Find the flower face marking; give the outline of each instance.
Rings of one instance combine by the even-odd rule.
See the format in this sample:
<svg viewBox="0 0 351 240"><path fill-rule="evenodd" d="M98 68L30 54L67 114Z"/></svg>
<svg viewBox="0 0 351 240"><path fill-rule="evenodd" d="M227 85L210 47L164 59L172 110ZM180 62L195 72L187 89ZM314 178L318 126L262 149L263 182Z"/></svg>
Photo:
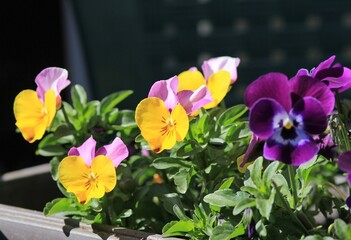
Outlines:
<svg viewBox="0 0 351 240"><path fill-rule="evenodd" d="M170 149L174 146L176 142L184 139L187 133L189 126L189 122L187 114L183 107L178 103L174 108L170 110L166 107L164 102L160 99L155 97L151 97L143 100L137 105L135 116L136 122L140 130L142 135L149 144L151 148L154 152L158 153L166 149Z"/></svg>
<svg viewBox="0 0 351 240"><path fill-rule="evenodd" d="M75 194L80 203L86 204L93 198L99 198L103 197L105 193L112 191L116 185L117 179L115 168L119 165L120 162L128 156L128 151L126 146L118 137L111 143L100 148L95 152L96 141L91 136L79 147L74 147L70 149L68 156L61 161L58 170L59 180L69 193L70 192Z"/></svg>

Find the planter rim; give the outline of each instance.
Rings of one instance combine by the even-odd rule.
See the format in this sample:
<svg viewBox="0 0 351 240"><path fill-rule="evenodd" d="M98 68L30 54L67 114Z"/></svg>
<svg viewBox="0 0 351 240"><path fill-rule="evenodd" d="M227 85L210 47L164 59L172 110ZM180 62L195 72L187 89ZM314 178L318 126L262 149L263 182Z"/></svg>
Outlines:
<svg viewBox="0 0 351 240"><path fill-rule="evenodd" d="M0 204L0 240L3 236L6 239L16 239L20 240L31 239L41 240L48 239L75 239L79 240L86 239L133 240L141 239L146 240L159 240L163 239L172 240L181 240L181 238L165 238L158 234L151 233L111 226L95 224L89 225L72 219L56 216L45 216L42 212L3 204Z"/></svg>

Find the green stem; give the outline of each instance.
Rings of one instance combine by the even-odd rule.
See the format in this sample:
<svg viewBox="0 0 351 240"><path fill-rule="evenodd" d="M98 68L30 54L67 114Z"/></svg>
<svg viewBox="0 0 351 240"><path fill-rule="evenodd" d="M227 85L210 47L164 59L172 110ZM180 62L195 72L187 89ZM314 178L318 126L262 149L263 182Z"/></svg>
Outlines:
<svg viewBox="0 0 351 240"><path fill-rule="evenodd" d="M288 202L286 200L282 195L276 183L273 180L273 185L277 192L278 196L284 205L284 207L292 218L297 222L304 232L306 235L308 232L308 231L305 226L295 214L290 207Z"/></svg>
<svg viewBox="0 0 351 240"><path fill-rule="evenodd" d="M74 128L70 121L69 120L66 112L63 105L62 107L61 105L61 109L63 113L66 123L71 127Z"/></svg>
<svg viewBox="0 0 351 240"><path fill-rule="evenodd" d="M293 166L292 165L288 165L288 172L290 183L291 189L293 196L293 206L291 207L295 208L298 202L297 190L296 186L295 177L295 170Z"/></svg>
<svg viewBox="0 0 351 240"><path fill-rule="evenodd" d="M337 192L344 202L345 200L346 202L346 198L347 198L345 194L336 186L333 184L329 182L323 182L322 185L324 185L328 187L333 189L336 193Z"/></svg>
<svg viewBox="0 0 351 240"><path fill-rule="evenodd" d="M344 146L346 148L341 150L343 151L347 151L351 150L351 144L349 138L348 131L346 128L345 119L347 119L347 117L345 116L343 108L341 102L340 96L337 90L335 93L335 99L337 112L338 116L337 121L338 121L336 126L339 138L339 141L342 143L339 143L340 147Z"/></svg>

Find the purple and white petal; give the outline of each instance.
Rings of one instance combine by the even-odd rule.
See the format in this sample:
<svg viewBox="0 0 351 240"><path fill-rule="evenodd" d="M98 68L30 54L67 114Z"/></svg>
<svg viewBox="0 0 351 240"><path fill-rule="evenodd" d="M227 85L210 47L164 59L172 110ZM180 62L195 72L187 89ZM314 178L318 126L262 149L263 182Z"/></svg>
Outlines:
<svg viewBox="0 0 351 240"><path fill-rule="evenodd" d="M264 146L263 154L266 159L271 160L277 160L291 165L298 166L310 160L318 153L319 149L317 145L310 136L300 129L294 129L296 136L290 139L286 139L282 137L282 129L280 129L270 138L266 142Z"/></svg>
<svg viewBox="0 0 351 240"><path fill-rule="evenodd" d="M288 78L287 76L281 73L272 72L261 76L249 85L246 89L244 95L244 99L245 103L248 108L252 108L253 104L260 98L270 98L274 99L278 102L284 107L286 111L289 111L291 107L290 88Z"/></svg>
<svg viewBox="0 0 351 240"><path fill-rule="evenodd" d="M111 159L115 167L118 167L121 162L126 158L128 157L129 153L127 146L124 143L120 138L116 137L112 143L107 145L103 146L97 150L96 155L96 156L100 155L104 155L110 159Z"/></svg>
<svg viewBox="0 0 351 240"><path fill-rule="evenodd" d="M249 114L249 126L253 133L258 137L262 139L266 139L270 137L273 133L274 129L282 127L284 123L290 119L288 114L280 103L273 99L266 98L262 98L253 105L251 110Z"/></svg>
<svg viewBox="0 0 351 240"><path fill-rule="evenodd" d="M95 155L96 142L91 135L80 147L73 147L69 150L68 155L69 156L78 156L82 157L86 165L90 166Z"/></svg>
<svg viewBox="0 0 351 240"><path fill-rule="evenodd" d="M307 132L311 134L319 134L325 131L328 125L328 120L326 115L320 102L312 97L305 97L296 102L296 103L291 110L290 115L293 118L295 127L302 128Z"/></svg>
<svg viewBox="0 0 351 240"><path fill-rule="evenodd" d="M157 97L163 100L165 104L168 109L173 109L178 103L177 90L178 92L178 78L179 77L175 76L167 80L160 80L154 83L151 88L149 92L148 97Z"/></svg>
<svg viewBox="0 0 351 240"><path fill-rule="evenodd" d="M188 90L184 90L178 93L178 98L180 103L186 111L187 114L189 115L207 104L212 102L213 98L208 88L204 85L200 87L195 91Z"/></svg>
<svg viewBox="0 0 351 240"><path fill-rule="evenodd" d="M334 109L335 101L335 97L333 92L329 89L327 85L314 78L306 76L301 76L295 77L291 78L289 82L291 87L292 95L291 93L293 105L299 100L304 97L310 96L315 98L320 101L323 108L326 114L329 115Z"/></svg>
<svg viewBox="0 0 351 240"><path fill-rule="evenodd" d="M237 79L237 67L238 67L240 63L240 59L227 56L221 56L223 57L218 57L209 59L203 62L202 67L203 72L205 79L209 79L210 76L219 71L222 70L228 71L230 74L231 80L231 84L233 84Z"/></svg>
<svg viewBox="0 0 351 240"><path fill-rule="evenodd" d="M60 92L72 82L66 78L68 78L68 71L65 69L57 67L49 67L44 69L37 75L35 79L35 83L37 84L37 88L36 91L39 98L43 103L44 99L45 93L46 92L52 88L55 92L56 96L60 95Z"/></svg>

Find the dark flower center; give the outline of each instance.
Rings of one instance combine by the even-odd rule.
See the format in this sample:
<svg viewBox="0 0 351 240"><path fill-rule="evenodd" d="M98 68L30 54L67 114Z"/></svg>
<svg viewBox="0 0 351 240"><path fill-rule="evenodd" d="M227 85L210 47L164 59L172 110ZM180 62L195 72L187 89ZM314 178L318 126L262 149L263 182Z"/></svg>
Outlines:
<svg viewBox="0 0 351 240"><path fill-rule="evenodd" d="M295 139L297 136L295 128L290 124L286 124L288 125L285 125L282 129L281 135L283 139Z"/></svg>

